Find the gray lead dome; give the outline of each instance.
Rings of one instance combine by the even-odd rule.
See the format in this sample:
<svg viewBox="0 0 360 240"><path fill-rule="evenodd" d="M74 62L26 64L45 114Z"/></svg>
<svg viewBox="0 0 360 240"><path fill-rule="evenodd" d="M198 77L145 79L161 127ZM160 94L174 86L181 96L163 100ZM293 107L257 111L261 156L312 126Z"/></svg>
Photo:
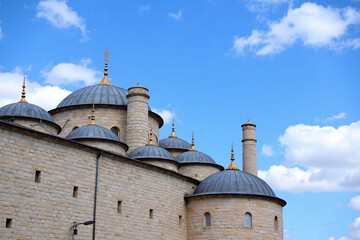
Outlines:
<svg viewBox="0 0 360 240"><path fill-rule="evenodd" d="M249 173L238 170L225 170L211 175L202 181L199 185L195 190L193 196L203 195L222 194L240 194L259 195L264 196L277 197L273 191L267 183L258 177Z"/></svg>
<svg viewBox="0 0 360 240"><path fill-rule="evenodd" d="M172 138L168 137L170 138L166 138L159 141L159 146L166 149L177 149L188 150L191 148L191 144L182 139L173 137Z"/></svg>
<svg viewBox="0 0 360 240"><path fill-rule="evenodd" d="M160 147L155 146L151 145L147 145L134 149L128 156L129 158L142 159L163 159L170 160L174 161L174 159L170 153L167 150Z"/></svg>
<svg viewBox="0 0 360 240"><path fill-rule="evenodd" d="M101 104L127 106L127 99L126 97L128 93L125 89L119 87L108 85L93 85L91 86L85 87L74 92L69 95L62 101L61 100L60 104L56 107L59 108L77 105L94 104Z"/></svg>
<svg viewBox="0 0 360 240"><path fill-rule="evenodd" d="M110 130L106 128L100 126L94 125L88 125L76 129L69 133L66 138L71 140L82 139L100 139L113 141L120 142L120 140L117 135Z"/></svg>
<svg viewBox="0 0 360 240"><path fill-rule="evenodd" d="M0 116L1 118L8 117L22 117L38 119L44 120L52 123L56 123L52 117L47 111L40 107L33 104L28 103L24 102L17 102L19 103L15 103L9 104L0 108Z"/></svg>
<svg viewBox="0 0 360 240"><path fill-rule="evenodd" d="M212 164L216 164L216 163L211 157L204 153L197 151L189 151L182 153L177 156L176 156L175 160L182 164L187 163L203 163Z"/></svg>

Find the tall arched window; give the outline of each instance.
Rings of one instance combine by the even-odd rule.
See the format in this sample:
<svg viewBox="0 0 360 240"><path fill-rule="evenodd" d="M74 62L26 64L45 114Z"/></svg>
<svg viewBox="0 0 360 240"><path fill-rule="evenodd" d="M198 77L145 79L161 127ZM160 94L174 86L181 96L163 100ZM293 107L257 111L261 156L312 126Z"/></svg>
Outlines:
<svg viewBox="0 0 360 240"><path fill-rule="evenodd" d="M274 221L274 228L276 232L278 229L278 218L279 217L275 216Z"/></svg>
<svg viewBox="0 0 360 240"><path fill-rule="evenodd" d="M120 138L120 129L115 126L110 129L114 134Z"/></svg>
<svg viewBox="0 0 360 240"><path fill-rule="evenodd" d="M246 214L245 212L244 219L244 226L247 227L252 227L252 216L248 211Z"/></svg>
<svg viewBox="0 0 360 240"><path fill-rule="evenodd" d="M208 212L204 214L205 222L205 227L207 227L211 226L211 214Z"/></svg>

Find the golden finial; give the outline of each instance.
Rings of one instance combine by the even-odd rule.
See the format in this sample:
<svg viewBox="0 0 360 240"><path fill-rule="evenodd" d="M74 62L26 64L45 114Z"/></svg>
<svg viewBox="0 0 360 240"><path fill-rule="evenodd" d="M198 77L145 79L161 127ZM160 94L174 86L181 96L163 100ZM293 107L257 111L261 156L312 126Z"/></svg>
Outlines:
<svg viewBox="0 0 360 240"><path fill-rule="evenodd" d="M188 150L191 151L197 151L194 146L194 132L192 132L192 145L190 149Z"/></svg>
<svg viewBox="0 0 360 240"><path fill-rule="evenodd" d="M24 76L22 90L22 94L21 98L19 102L22 103L27 103L26 99L25 98L25 87L26 89L25 82L25 78Z"/></svg>
<svg viewBox="0 0 360 240"><path fill-rule="evenodd" d="M153 143L152 134L152 125L150 122L150 132L149 141L147 145L148 146L153 146L156 144Z"/></svg>
<svg viewBox="0 0 360 240"><path fill-rule="evenodd" d="M172 132L170 136L168 137L171 138L177 138L176 134L175 133L175 129L174 124L175 126L174 122L174 118L173 120L172 127Z"/></svg>
<svg viewBox="0 0 360 240"><path fill-rule="evenodd" d="M111 84L107 77L108 73L107 70L108 72L108 61L109 61L108 57L110 57L110 52L109 54L108 49L106 49L106 51L104 53L105 57L105 61L104 76L103 80L97 85L108 85L113 86L113 84Z"/></svg>
<svg viewBox="0 0 360 240"><path fill-rule="evenodd" d="M240 170L236 165L234 162L235 158L234 157L234 153L233 144L232 142L231 155L231 162L230 166L225 170Z"/></svg>
<svg viewBox="0 0 360 240"><path fill-rule="evenodd" d="M91 125L97 125L95 122L95 108L93 103L92 113L91 120L92 121L88 124Z"/></svg>

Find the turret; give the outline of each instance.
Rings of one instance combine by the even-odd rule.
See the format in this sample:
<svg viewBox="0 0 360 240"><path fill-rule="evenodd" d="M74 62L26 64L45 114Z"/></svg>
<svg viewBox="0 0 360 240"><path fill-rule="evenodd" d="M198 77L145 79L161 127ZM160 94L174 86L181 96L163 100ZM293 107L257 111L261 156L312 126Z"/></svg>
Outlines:
<svg viewBox="0 0 360 240"><path fill-rule="evenodd" d="M149 110L148 103L148 99L150 98L148 94L148 89L137 84L137 85L128 89L128 93L127 97L128 101L127 110L127 115L126 138L126 143L129 147L128 153L139 147L146 145L148 140L148 131L149 127L148 114Z"/></svg>
<svg viewBox="0 0 360 240"><path fill-rule="evenodd" d="M242 127L243 137L242 144L243 142L243 171L246 172L250 173L256 176L257 176L257 163L256 148L256 144L257 140L255 138L255 129L256 125L252 123L248 120L248 122L247 122L240 127Z"/></svg>

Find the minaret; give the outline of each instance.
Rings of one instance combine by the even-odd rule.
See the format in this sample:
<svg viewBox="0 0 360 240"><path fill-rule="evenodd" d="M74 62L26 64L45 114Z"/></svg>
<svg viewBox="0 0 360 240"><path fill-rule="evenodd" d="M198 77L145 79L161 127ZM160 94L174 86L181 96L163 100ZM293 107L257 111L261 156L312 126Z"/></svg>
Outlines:
<svg viewBox="0 0 360 240"><path fill-rule="evenodd" d="M256 176L257 176L257 163L256 148L256 144L257 140L255 138L255 129L256 125L252 123L248 120L245 124L241 125L243 133L243 141L242 139L243 147L243 171L246 172L250 173Z"/></svg>
<svg viewBox="0 0 360 240"><path fill-rule="evenodd" d="M149 109L148 104L149 97L148 93L148 89L139 85L139 82L137 85L128 89L128 93L127 97L128 101L127 110L127 115L126 138L126 144L129 146L128 153L137 148L146 145L148 141L148 131L149 127L148 114Z"/></svg>

